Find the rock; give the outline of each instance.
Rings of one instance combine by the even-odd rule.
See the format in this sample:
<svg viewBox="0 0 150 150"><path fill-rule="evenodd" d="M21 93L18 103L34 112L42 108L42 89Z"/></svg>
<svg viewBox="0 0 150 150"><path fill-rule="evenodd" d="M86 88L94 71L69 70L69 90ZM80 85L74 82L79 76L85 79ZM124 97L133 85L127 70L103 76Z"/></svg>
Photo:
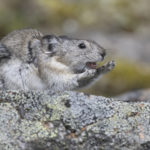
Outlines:
<svg viewBox="0 0 150 150"><path fill-rule="evenodd" d="M143 90L139 90L131 92L128 92L116 97L115 99L118 100L128 102L150 102L150 89L147 89Z"/></svg>
<svg viewBox="0 0 150 150"><path fill-rule="evenodd" d="M0 91L0 150L57 150L55 149L66 150L115 150L150 150L150 104L143 102L129 103L99 96L87 95L75 92L69 92L59 93L55 95L51 95L47 92L38 92L30 91L32 92L14 91Z"/></svg>

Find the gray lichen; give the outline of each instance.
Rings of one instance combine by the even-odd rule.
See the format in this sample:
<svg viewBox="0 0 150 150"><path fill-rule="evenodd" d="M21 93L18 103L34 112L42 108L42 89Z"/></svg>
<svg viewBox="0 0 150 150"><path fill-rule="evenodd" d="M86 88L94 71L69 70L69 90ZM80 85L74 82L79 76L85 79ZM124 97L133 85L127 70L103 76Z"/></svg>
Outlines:
<svg viewBox="0 0 150 150"><path fill-rule="evenodd" d="M129 103L103 97L99 97L91 95L86 95L82 93L70 92L59 93L51 96L48 92L37 92L33 91L29 92L17 91L0 91L0 149L5 150L43 150L48 149L53 150L57 149L66 150L66 149L77 150L84 149L89 150L93 149L96 150L100 149L105 150L114 149L118 150L122 149L124 150L131 149L150 149L150 128L149 124L150 116L150 104L145 102Z"/></svg>

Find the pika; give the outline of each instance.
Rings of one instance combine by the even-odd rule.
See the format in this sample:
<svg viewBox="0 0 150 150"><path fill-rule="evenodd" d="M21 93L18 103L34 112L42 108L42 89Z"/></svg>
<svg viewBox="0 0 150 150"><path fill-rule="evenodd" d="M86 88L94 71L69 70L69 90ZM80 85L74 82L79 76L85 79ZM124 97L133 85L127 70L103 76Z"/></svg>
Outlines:
<svg viewBox="0 0 150 150"><path fill-rule="evenodd" d="M0 90L49 90L52 92L59 92L67 90L75 90L83 87L88 85L98 78L103 74L112 70L115 65L114 61L111 61L104 65L98 68L96 63L104 60L106 53L105 49L95 42L90 40L76 39L65 36L44 35L39 31L35 29L22 29L10 33L0 41Z"/></svg>

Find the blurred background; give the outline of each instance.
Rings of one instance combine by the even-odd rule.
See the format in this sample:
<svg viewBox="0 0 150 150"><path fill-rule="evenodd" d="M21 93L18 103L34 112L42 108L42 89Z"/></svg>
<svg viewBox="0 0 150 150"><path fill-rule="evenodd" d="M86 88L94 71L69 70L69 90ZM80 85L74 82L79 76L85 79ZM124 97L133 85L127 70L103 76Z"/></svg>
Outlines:
<svg viewBox="0 0 150 150"><path fill-rule="evenodd" d="M79 38L91 39L96 41L107 50L107 55L105 62L112 60L116 60L116 68L111 72L104 76L92 86L83 91L92 94L109 96L113 96L129 91L146 88L150 88L150 17L150 0L26 0L22 1L20 0L0 0L0 38L1 38L13 30L24 28L35 28L46 34L66 35Z"/></svg>

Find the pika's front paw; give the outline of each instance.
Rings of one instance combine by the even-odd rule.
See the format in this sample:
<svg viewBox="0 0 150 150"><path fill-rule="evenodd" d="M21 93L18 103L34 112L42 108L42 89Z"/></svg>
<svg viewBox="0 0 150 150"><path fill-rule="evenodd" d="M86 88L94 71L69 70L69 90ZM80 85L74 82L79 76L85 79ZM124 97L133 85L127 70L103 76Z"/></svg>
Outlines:
<svg viewBox="0 0 150 150"><path fill-rule="evenodd" d="M86 71L78 75L78 80L88 79L89 78L94 77L96 73L96 69L86 69L88 70L84 70Z"/></svg>
<svg viewBox="0 0 150 150"><path fill-rule="evenodd" d="M101 74L106 73L112 70L115 66L115 62L113 61L111 61L106 64L102 66L97 69L97 74Z"/></svg>
<svg viewBox="0 0 150 150"><path fill-rule="evenodd" d="M106 66L107 70L110 71L113 69L114 69L115 65L115 62L113 61L111 61L107 63Z"/></svg>

